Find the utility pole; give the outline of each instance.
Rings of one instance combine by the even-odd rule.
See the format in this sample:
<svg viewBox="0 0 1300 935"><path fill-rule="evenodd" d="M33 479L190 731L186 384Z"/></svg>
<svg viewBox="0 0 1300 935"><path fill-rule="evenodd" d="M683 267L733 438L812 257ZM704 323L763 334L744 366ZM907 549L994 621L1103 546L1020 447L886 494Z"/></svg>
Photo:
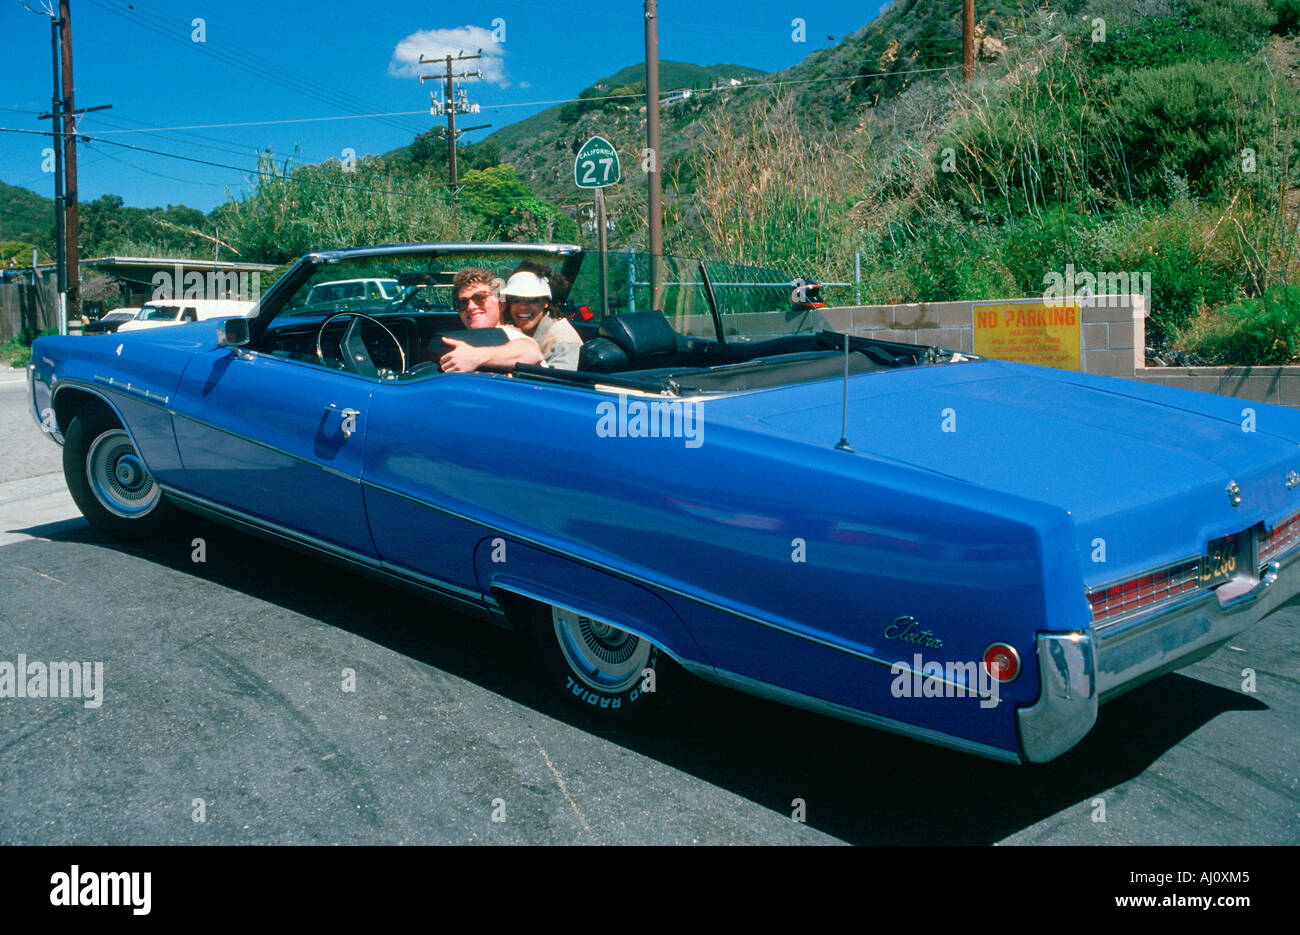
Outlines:
<svg viewBox="0 0 1300 935"><path fill-rule="evenodd" d="M60 15L55 15L51 6L37 11L28 6L29 11L50 16L51 25L52 61L52 104L50 113L39 115L38 119L51 119L55 166L55 193L56 289L58 296L58 329L60 334L66 334L68 309L80 315L76 147L76 115L110 108L111 104L76 110L73 101L73 79L69 19L69 0L60 0Z"/></svg>
<svg viewBox="0 0 1300 935"><path fill-rule="evenodd" d="M466 55L460 52L456 57L448 54L444 58L446 73L441 75L420 75L419 81L443 79L445 83L444 88L445 100L441 101L434 95L431 110L432 115L445 114L448 125L447 129L449 152L449 179L454 195L458 177L456 160L457 132L455 126L455 116L456 112L467 113L478 113L481 106L469 102L463 89L457 99L454 82L456 78L482 78L484 73L480 70L472 72L453 73L453 62L482 58L481 51L473 55ZM427 59L421 54L417 64L428 64L436 62L436 59Z"/></svg>
<svg viewBox="0 0 1300 935"><path fill-rule="evenodd" d="M973 80L974 72L974 0L963 0L963 75L964 81L969 82Z"/></svg>
<svg viewBox="0 0 1300 935"><path fill-rule="evenodd" d="M80 317L79 259L78 184L76 149L76 133L70 11L69 0L59 0L59 18L62 22L62 35L61 54L63 97L63 134L65 181L64 204L67 245L66 254L67 274L67 314Z"/></svg>
<svg viewBox="0 0 1300 935"><path fill-rule="evenodd" d="M647 143L650 158L647 175L649 190L648 205L649 248L651 256L651 308L661 308L662 274L662 197L660 171L659 84L658 61L657 0L644 0L646 63Z"/></svg>
<svg viewBox="0 0 1300 935"><path fill-rule="evenodd" d="M63 104L61 90L60 50L62 33L62 19L51 15L51 26L53 77L52 107L49 116L52 120L55 166L55 200L56 280L58 334L67 334L66 304L67 276L65 250L65 211L63 167L63 128L59 120Z"/></svg>

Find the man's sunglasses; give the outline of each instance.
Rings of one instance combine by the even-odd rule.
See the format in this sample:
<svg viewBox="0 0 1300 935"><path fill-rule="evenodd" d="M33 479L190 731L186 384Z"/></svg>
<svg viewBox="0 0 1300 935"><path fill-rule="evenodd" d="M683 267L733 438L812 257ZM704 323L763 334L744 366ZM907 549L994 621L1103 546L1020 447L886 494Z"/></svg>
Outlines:
<svg viewBox="0 0 1300 935"><path fill-rule="evenodd" d="M457 310L464 310L472 303L482 306L486 304L487 300L493 296L491 292L486 291L476 293L468 297L457 297L455 301Z"/></svg>

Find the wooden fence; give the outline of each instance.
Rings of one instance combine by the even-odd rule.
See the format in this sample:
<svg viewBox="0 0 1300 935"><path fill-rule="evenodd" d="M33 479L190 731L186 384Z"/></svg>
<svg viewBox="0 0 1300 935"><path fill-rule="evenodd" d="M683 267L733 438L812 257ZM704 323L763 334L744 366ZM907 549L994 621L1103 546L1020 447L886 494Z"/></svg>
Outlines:
<svg viewBox="0 0 1300 935"><path fill-rule="evenodd" d="M0 288L0 344L22 333L25 327L34 332L57 328L57 295L51 285L46 283L35 285L20 283L1 283Z"/></svg>

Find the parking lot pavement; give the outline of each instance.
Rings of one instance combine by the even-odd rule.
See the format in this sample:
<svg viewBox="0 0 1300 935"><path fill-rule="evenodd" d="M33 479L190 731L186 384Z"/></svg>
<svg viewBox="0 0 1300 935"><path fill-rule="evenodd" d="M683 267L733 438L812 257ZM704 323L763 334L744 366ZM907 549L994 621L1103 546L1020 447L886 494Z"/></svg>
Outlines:
<svg viewBox="0 0 1300 935"><path fill-rule="evenodd" d="M0 546L85 523L67 491L61 468L62 449L43 434L28 411L25 371L0 371Z"/></svg>
<svg viewBox="0 0 1300 935"><path fill-rule="evenodd" d="M1298 610L1287 608L1188 670L1164 677L1104 706L1098 726L1079 746L1051 764L1009 767L705 686L687 716L657 729L618 731L592 726L542 690L528 641L277 546L196 519L180 540L143 546L114 543L84 524L0 547L0 657L102 662L103 702L95 709L76 699L0 699L0 843L1134 843L1147 844L1296 843L1295 798L1300 686L1296 679ZM195 538L204 539L204 562L193 562ZM1255 672L1255 691L1242 690L1245 669Z"/></svg>
<svg viewBox="0 0 1300 935"><path fill-rule="evenodd" d="M62 473L53 473L0 483L0 547L34 537L41 537L86 524L69 493Z"/></svg>
<svg viewBox="0 0 1300 935"><path fill-rule="evenodd" d="M61 448L43 435L28 408L25 370L0 370L0 480L8 481L61 471Z"/></svg>

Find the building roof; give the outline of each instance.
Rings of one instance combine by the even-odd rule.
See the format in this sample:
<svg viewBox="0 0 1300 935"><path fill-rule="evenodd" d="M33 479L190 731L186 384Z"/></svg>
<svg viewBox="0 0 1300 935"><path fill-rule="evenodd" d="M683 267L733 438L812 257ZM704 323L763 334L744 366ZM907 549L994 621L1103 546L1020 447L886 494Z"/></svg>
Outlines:
<svg viewBox="0 0 1300 935"><path fill-rule="evenodd" d="M197 269L257 272L267 272L277 268L276 264L268 264L233 261L202 259L133 257L110 256L80 260L79 265L83 267L168 268L179 266L186 269ZM38 270L51 270L56 267L54 263L44 263L37 266Z"/></svg>

